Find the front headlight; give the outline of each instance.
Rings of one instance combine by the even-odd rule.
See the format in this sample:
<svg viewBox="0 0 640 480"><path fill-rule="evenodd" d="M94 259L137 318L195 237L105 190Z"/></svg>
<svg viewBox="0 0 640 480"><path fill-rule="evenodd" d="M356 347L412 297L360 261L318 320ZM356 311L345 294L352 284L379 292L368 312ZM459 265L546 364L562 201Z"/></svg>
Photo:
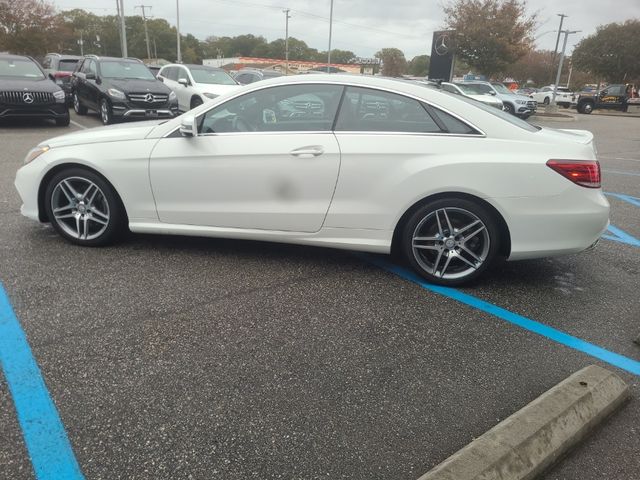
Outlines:
<svg viewBox="0 0 640 480"><path fill-rule="evenodd" d="M110 96L116 99L123 100L127 99L126 98L125 94L121 91L117 89L112 88L108 88L107 92Z"/></svg>
<svg viewBox="0 0 640 480"><path fill-rule="evenodd" d="M169 101L175 101L177 98L176 94L174 93L176 92L171 91L171 92L168 97Z"/></svg>
<svg viewBox="0 0 640 480"><path fill-rule="evenodd" d="M204 96L210 99L213 99L217 97L218 95L211 93L203 93Z"/></svg>
<svg viewBox="0 0 640 480"><path fill-rule="evenodd" d="M50 150L50 147L46 145L42 145L37 147L36 147L29 151L24 160L24 164L27 164L34 160L42 154Z"/></svg>
<svg viewBox="0 0 640 480"><path fill-rule="evenodd" d="M60 90L53 93L54 99L55 99L57 103L64 103L66 96L65 92L62 90Z"/></svg>

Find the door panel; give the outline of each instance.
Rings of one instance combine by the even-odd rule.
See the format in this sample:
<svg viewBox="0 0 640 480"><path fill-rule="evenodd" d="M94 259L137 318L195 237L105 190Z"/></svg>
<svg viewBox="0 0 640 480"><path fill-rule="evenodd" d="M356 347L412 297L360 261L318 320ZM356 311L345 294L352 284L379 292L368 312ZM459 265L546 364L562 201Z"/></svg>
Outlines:
<svg viewBox="0 0 640 480"><path fill-rule="evenodd" d="M304 232L315 232L321 229L333 195L339 171L340 155L337 142L333 133L257 133L208 134L195 137L169 137L160 140L154 149L150 161L150 177L160 220L167 223L250 229L259 229Z"/></svg>

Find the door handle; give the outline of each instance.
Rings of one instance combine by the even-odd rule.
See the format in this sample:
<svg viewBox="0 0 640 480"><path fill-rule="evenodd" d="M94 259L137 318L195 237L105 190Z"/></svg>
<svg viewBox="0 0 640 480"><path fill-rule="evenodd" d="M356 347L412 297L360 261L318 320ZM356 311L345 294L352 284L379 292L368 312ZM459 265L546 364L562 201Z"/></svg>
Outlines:
<svg viewBox="0 0 640 480"><path fill-rule="evenodd" d="M291 151L290 154L297 157L303 157L307 158L312 157L316 157L324 153L324 150L322 146L310 146L306 147L302 147Z"/></svg>

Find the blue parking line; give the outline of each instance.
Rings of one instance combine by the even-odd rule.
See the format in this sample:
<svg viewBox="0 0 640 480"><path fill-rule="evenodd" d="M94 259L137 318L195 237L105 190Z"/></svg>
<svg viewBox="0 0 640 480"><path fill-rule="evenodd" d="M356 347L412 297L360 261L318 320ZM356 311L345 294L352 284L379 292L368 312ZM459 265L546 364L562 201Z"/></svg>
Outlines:
<svg viewBox="0 0 640 480"><path fill-rule="evenodd" d="M636 375L640 376L640 362L600 347L544 324L512 312L468 294L457 289L431 284L406 269L390 263L384 260L366 255L362 255L366 260L375 265L404 279L416 284L425 289L452 299L471 307L497 317L519 327L542 336L565 346L589 355L609 364Z"/></svg>
<svg viewBox="0 0 640 480"><path fill-rule="evenodd" d="M640 247L640 240L637 239L623 230L610 224L607 230L610 234L605 234L601 237L610 240L615 241L637 247Z"/></svg>
<svg viewBox="0 0 640 480"><path fill-rule="evenodd" d="M25 335L15 314L3 286L0 283L0 363L14 403L19 423L37 480L79 480L84 479L55 406L50 396L38 366L33 356Z"/></svg>
<svg viewBox="0 0 640 480"><path fill-rule="evenodd" d="M613 197L633 205L637 207L640 207L640 198L635 197L630 195L623 194L610 192L605 192L605 195Z"/></svg>

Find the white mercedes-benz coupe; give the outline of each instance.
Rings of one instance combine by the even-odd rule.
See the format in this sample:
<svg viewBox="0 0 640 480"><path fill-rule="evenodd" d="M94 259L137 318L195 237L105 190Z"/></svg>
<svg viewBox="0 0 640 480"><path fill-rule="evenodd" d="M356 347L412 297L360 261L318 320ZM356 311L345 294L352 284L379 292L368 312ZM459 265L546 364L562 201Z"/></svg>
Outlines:
<svg viewBox="0 0 640 480"><path fill-rule="evenodd" d="M591 132L540 128L491 107L446 92L392 79L327 74L284 77L260 82L223 95L175 119L98 128L72 133L46 141L29 152L14 181L23 201L22 214L32 219L50 223L67 240L78 245L97 246L112 242L127 229L134 232L221 237L295 243L380 253L401 252L414 269L428 281L446 285L458 285L478 277L496 257L518 260L579 252L593 245L608 226L609 205L600 188L600 169Z"/></svg>

